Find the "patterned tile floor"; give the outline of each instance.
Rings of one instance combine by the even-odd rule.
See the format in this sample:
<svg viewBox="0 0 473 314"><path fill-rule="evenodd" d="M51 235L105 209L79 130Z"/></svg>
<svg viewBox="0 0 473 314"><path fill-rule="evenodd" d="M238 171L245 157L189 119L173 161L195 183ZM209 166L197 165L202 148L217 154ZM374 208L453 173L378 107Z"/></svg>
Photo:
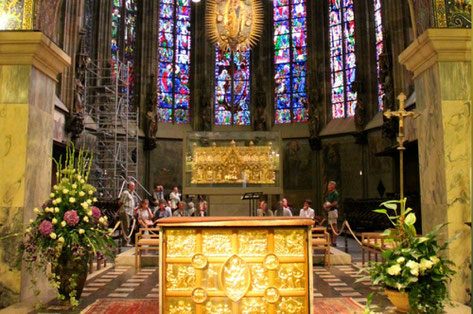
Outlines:
<svg viewBox="0 0 473 314"><path fill-rule="evenodd" d="M138 271L134 267L128 266L115 266L88 280L82 294L81 302L79 308L74 312L79 312L93 303L100 298L142 299L159 298L159 288L158 279L159 273L157 267L148 268L144 268ZM354 263L350 265L333 265L329 270L321 265L314 266L314 298L349 297L362 305L366 305L367 296L378 288L372 287L368 279L357 283L356 280L364 276L359 272L361 264L355 250L353 258ZM381 304L384 309L390 303L382 294L374 298L374 303ZM344 240L340 238L339 241L341 245Z"/></svg>

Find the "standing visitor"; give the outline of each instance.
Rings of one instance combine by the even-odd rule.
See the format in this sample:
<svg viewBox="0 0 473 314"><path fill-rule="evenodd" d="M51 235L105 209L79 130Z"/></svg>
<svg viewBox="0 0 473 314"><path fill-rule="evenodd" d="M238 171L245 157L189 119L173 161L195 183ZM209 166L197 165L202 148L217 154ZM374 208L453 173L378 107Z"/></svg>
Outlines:
<svg viewBox="0 0 473 314"><path fill-rule="evenodd" d="M178 187L174 187L172 192L171 192L169 196L171 203L171 208L173 211L177 209L178 205L178 204L181 200L180 198L180 194L178 190Z"/></svg>
<svg viewBox="0 0 473 314"><path fill-rule="evenodd" d="M122 226L123 238L126 242L126 246L129 246L130 242L130 238L127 237L130 231L130 222L132 221L134 212L135 205L135 201L133 195L135 188L135 184L132 182L128 182L128 189L122 192L119 202L120 209L119 211L119 215Z"/></svg>
<svg viewBox="0 0 473 314"><path fill-rule="evenodd" d="M292 215L292 214L289 208L284 206L284 201L285 199L283 199L283 201L278 202L278 206L276 212L275 211L276 216L282 216L291 217ZM287 200L286 199L286 204L287 204Z"/></svg>
<svg viewBox="0 0 473 314"><path fill-rule="evenodd" d="M174 211L173 216L178 217L185 217L190 216L186 209L186 203L182 201L181 200L178 204L178 209Z"/></svg>
<svg viewBox="0 0 473 314"><path fill-rule="evenodd" d="M327 188L328 189L328 193L326 201L323 206L323 208L328 214L328 222L333 230L332 241L332 246L336 246L336 236L335 232L338 232L337 226L338 216L338 206L340 198L337 190L336 189L336 182L330 181Z"/></svg>
<svg viewBox="0 0 473 314"><path fill-rule="evenodd" d="M154 190L153 193L153 198L157 199L159 201L164 199L164 190L163 186L159 185L156 185Z"/></svg>

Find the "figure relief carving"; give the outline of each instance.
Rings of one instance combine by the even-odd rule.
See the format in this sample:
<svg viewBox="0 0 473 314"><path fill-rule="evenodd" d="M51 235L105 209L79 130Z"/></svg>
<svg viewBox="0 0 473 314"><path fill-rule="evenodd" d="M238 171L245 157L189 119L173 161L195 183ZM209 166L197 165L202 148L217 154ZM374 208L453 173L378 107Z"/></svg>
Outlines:
<svg viewBox="0 0 473 314"><path fill-rule="evenodd" d="M227 297L231 299L232 301L237 302L246 295L250 287L251 281L251 275L250 270L248 266L242 258L237 255L233 255L223 264L220 273L220 277L221 285L223 288Z"/></svg>
<svg viewBox="0 0 473 314"><path fill-rule="evenodd" d="M189 290L194 288L196 280L196 276L194 268L190 266L186 265L172 264L168 264L168 267L166 271L166 284L167 290Z"/></svg>
<svg viewBox="0 0 473 314"><path fill-rule="evenodd" d="M280 283L279 287L281 290L286 289L304 289L304 272L303 267L300 267L296 264L290 264L288 265L282 265L278 272L278 282Z"/></svg>
<svg viewBox="0 0 473 314"><path fill-rule="evenodd" d="M209 233L211 232L203 232L202 239L203 237L203 253L208 256L227 256L232 254L232 246L230 233L220 232L222 233L215 232Z"/></svg>
<svg viewBox="0 0 473 314"><path fill-rule="evenodd" d="M386 46L383 52L380 56L380 72L379 77L384 92L383 103L383 112L386 112L388 110L395 110L395 104L394 85L392 69L392 56L389 52L390 34L387 32L382 32L385 39ZM384 137L395 140L398 128L397 123L394 119L387 119L383 114L383 120L382 133Z"/></svg>
<svg viewBox="0 0 473 314"><path fill-rule="evenodd" d="M268 235L267 231L260 232L258 231L240 231L238 235L239 245L239 254L243 256L263 256L267 254Z"/></svg>
<svg viewBox="0 0 473 314"><path fill-rule="evenodd" d="M175 304L170 304L168 309L167 313L172 314L192 313L193 311L191 304L183 300L178 300L180 301L175 302Z"/></svg>
<svg viewBox="0 0 473 314"><path fill-rule="evenodd" d="M277 314L302 314L306 313L306 310L304 306L304 302L303 299L299 298L291 297L282 297L276 311Z"/></svg>
<svg viewBox="0 0 473 314"><path fill-rule="evenodd" d="M263 266L256 264L250 266L251 272L251 277L252 281L251 286L251 291L259 290L263 290L267 288L269 279L267 271Z"/></svg>
<svg viewBox="0 0 473 314"><path fill-rule="evenodd" d="M309 143L312 150L320 150L322 147L321 140L319 136L320 128L320 113L318 107L319 103L322 101L323 97L322 98L323 88L316 88L309 93L308 105L309 111L309 118L308 122L309 132Z"/></svg>
<svg viewBox="0 0 473 314"><path fill-rule="evenodd" d="M244 298L242 302L242 310L241 308L242 313L249 314L263 314L267 313L266 305L264 299L262 298Z"/></svg>
<svg viewBox="0 0 473 314"><path fill-rule="evenodd" d="M202 132L203 131L211 131L212 123L212 107L207 97L202 96L200 99L201 113Z"/></svg>
<svg viewBox="0 0 473 314"><path fill-rule="evenodd" d="M281 256L304 256L304 242L305 244L304 232L300 230L294 230L288 229L290 230L275 230L275 251L276 255Z"/></svg>
<svg viewBox="0 0 473 314"><path fill-rule="evenodd" d="M231 305L227 303L219 303L210 301L205 304L203 313L206 314L232 314L232 312Z"/></svg>
<svg viewBox="0 0 473 314"><path fill-rule="evenodd" d="M206 286L208 290L214 290L218 289L218 283L217 285L218 279L218 266L214 264L209 264L207 270L207 276L203 278L206 280Z"/></svg>
<svg viewBox="0 0 473 314"><path fill-rule="evenodd" d="M178 257L182 256L186 257L194 255L196 243L195 232L191 230L166 230L167 244L167 257Z"/></svg>
<svg viewBox="0 0 473 314"><path fill-rule="evenodd" d="M359 79L358 79L353 82L352 87L353 90L356 94L357 104L356 102L355 114L354 119L356 128L358 132L362 132L364 128L365 124L365 90L363 84L363 82Z"/></svg>

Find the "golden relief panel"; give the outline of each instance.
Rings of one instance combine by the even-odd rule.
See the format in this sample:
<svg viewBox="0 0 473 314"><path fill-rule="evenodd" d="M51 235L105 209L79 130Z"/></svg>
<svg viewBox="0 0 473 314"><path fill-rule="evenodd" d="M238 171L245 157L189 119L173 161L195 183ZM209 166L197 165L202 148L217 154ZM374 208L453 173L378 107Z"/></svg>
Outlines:
<svg viewBox="0 0 473 314"><path fill-rule="evenodd" d="M230 300L222 298L214 298L210 301L206 302L203 309L203 313L206 314L232 314L232 305Z"/></svg>
<svg viewBox="0 0 473 314"><path fill-rule="evenodd" d="M166 230L165 234L166 240L166 257L188 257L194 255L196 246L196 235L195 230L182 230Z"/></svg>
<svg viewBox="0 0 473 314"><path fill-rule="evenodd" d="M245 182L251 184L275 184L275 170L279 161L277 155L273 153L271 146L254 146L251 141L249 147L236 146L233 140L231 146L217 147L215 143L210 147L198 147L194 145L191 184L241 183Z"/></svg>
<svg viewBox="0 0 473 314"><path fill-rule="evenodd" d="M277 303L276 312L278 314L305 314L308 312L307 311L304 298L298 297L283 297L282 296L281 301L278 305Z"/></svg>
<svg viewBox="0 0 473 314"><path fill-rule="evenodd" d="M261 291L267 288L268 286L269 279L267 270L260 264L251 264L250 267L251 276L251 280L250 291Z"/></svg>
<svg viewBox="0 0 473 314"><path fill-rule="evenodd" d="M215 290L219 289L218 284L218 277L220 266L221 265L215 264L209 264L205 271L204 272L203 280L203 284L207 289L208 290Z"/></svg>
<svg viewBox="0 0 473 314"><path fill-rule="evenodd" d="M264 314L268 313L267 309L267 305L265 302L264 298L250 297L252 298L243 298L242 303L241 312L247 314Z"/></svg>
<svg viewBox="0 0 473 314"><path fill-rule="evenodd" d="M223 264L220 270L220 285L223 289L227 297L231 299L232 301L237 302L248 292L251 282L251 275L250 270L248 266L242 258L237 255L233 255Z"/></svg>
<svg viewBox="0 0 473 314"><path fill-rule="evenodd" d="M166 287L168 291L185 290L191 290L195 287L196 283L196 278L195 269L191 266L187 264L168 264L166 270Z"/></svg>
<svg viewBox="0 0 473 314"><path fill-rule="evenodd" d="M203 254L209 256L228 256L233 253L231 231L215 231L211 232L205 231L202 233L203 243Z"/></svg>
<svg viewBox="0 0 473 314"><path fill-rule="evenodd" d="M242 256L264 256L267 254L268 246L268 231L248 231L238 231L239 253Z"/></svg>
<svg viewBox="0 0 473 314"><path fill-rule="evenodd" d="M166 313L170 314L174 314L195 313L195 306L191 299L189 298L167 298L167 309Z"/></svg>
<svg viewBox="0 0 473 314"><path fill-rule="evenodd" d="M276 287L282 290L304 290L306 285L305 274L305 265L302 263L296 263L292 264L281 264L276 277Z"/></svg>
<svg viewBox="0 0 473 314"><path fill-rule="evenodd" d="M304 256L304 244L306 240L306 235L304 231L299 229L276 229L275 232L275 254L279 256Z"/></svg>

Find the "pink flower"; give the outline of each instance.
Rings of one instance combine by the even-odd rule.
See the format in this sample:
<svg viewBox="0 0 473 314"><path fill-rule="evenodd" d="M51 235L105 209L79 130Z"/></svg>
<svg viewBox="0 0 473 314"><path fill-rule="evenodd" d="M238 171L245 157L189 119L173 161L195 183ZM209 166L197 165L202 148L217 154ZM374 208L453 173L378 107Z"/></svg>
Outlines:
<svg viewBox="0 0 473 314"><path fill-rule="evenodd" d="M46 220L45 220L40 224L39 228L39 232L44 236L49 236L53 231L53 226L51 222Z"/></svg>
<svg viewBox="0 0 473 314"><path fill-rule="evenodd" d="M69 226L74 226L79 222L79 218L76 211L74 210L70 210L66 212L65 213L63 218L65 222L66 221Z"/></svg>
<svg viewBox="0 0 473 314"><path fill-rule="evenodd" d="M102 217L100 210L98 208L94 206L91 207L92 213L92 217L97 218L95 219L100 219L98 218Z"/></svg>

